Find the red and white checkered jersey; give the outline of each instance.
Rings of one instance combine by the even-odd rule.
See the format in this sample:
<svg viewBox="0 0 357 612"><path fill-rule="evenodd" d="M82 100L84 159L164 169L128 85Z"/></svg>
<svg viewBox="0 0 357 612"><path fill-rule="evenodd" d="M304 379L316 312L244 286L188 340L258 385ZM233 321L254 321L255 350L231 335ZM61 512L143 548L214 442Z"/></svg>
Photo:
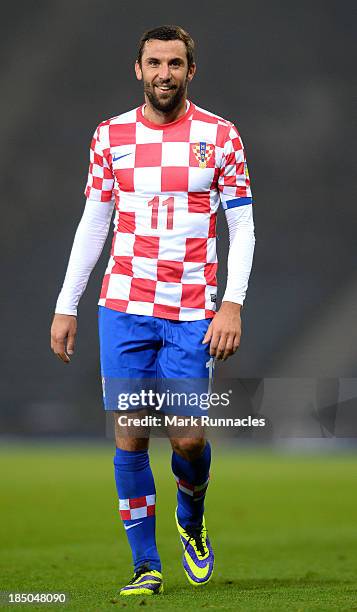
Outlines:
<svg viewBox="0 0 357 612"><path fill-rule="evenodd" d="M103 281L99 304L118 311L179 320L197 320L214 316L217 286L216 223L217 210L221 201L224 209L252 203L249 177L242 140L233 124L189 102L186 114L174 122L160 125L148 121L143 114L144 106L135 109L103 122L96 129L91 145L89 173L85 195L92 200L107 202L115 198L114 234L110 258Z"/></svg>

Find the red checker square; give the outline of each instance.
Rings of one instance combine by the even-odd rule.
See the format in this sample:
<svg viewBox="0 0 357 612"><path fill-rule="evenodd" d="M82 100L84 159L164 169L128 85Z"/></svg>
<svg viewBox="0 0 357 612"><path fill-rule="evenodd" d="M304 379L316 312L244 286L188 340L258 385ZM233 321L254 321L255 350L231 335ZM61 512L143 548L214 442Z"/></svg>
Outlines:
<svg viewBox="0 0 357 612"><path fill-rule="evenodd" d="M215 316L216 312L211 310L206 309L205 312L205 318L213 318Z"/></svg>
<svg viewBox="0 0 357 612"><path fill-rule="evenodd" d="M93 180L92 187L96 189L101 190L102 188L103 183L103 179L104 178L100 177L93 176Z"/></svg>
<svg viewBox="0 0 357 612"><path fill-rule="evenodd" d="M98 153L94 151L93 164L95 164L101 167L103 166L103 156L98 154Z"/></svg>
<svg viewBox="0 0 357 612"><path fill-rule="evenodd" d="M118 232L127 233L134 233L135 229L135 212L124 211L120 211L119 214L118 226L117 230Z"/></svg>
<svg viewBox="0 0 357 612"><path fill-rule="evenodd" d="M101 201L104 202L108 202L112 200L112 191L109 191L103 190L101 194Z"/></svg>
<svg viewBox="0 0 357 612"><path fill-rule="evenodd" d="M140 301L152 303L154 302L156 286L156 282L149 279L133 278L131 284L130 292L129 296L129 300L136 301Z"/></svg>
<svg viewBox="0 0 357 612"><path fill-rule="evenodd" d="M193 115L193 120L200 120L207 123L217 124L218 123L218 119L213 116L207 115L207 114L200 111L196 108Z"/></svg>
<svg viewBox="0 0 357 612"><path fill-rule="evenodd" d="M225 166L234 165L236 164L236 157L234 152L231 152L226 155L225 156Z"/></svg>
<svg viewBox="0 0 357 612"><path fill-rule="evenodd" d="M178 125L172 126L164 131L163 136L163 142L189 142L190 136L191 122L184 121L186 122L179 123Z"/></svg>
<svg viewBox="0 0 357 612"><path fill-rule="evenodd" d="M111 171L110 168L104 167L103 170L103 178L108 179L113 179L113 176Z"/></svg>
<svg viewBox="0 0 357 612"><path fill-rule="evenodd" d="M185 254L184 261L195 262L206 262L207 256L207 240L204 238L186 238L186 250Z"/></svg>
<svg viewBox="0 0 357 612"><path fill-rule="evenodd" d="M196 193L192 192L188 192L188 212L197 213L210 213L210 196L209 192L198 192Z"/></svg>
<svg viewBox="0 0 357 612"><path fill-rule="evenodd" d="M205 285L183 284L182 287L182 291L181 306L184 307L203 309L205 308Z"/></svg>
<svg viewBox="0 0 357 612"><path fill-rule="evenodd" d="M216 142L219 147L223 147L226 140L229 132L229 128L225 125L218 124L217 129L217 137Z"/></svg>
<svg viewBox="0 0 357 612"><path fill-rule="evenodd" d="M231 176L224 175L224 185L226 186L235 187L236 185L236 176L235 174L233 175L229 175Z"/></svg>
<svg viewBox="0 0 357 612"><path fill-rule="evenodd" d="M217 213L213 213L210 217L209 228L208 236L209 238L213 238L216 237L216 225Z"/></svg>
<svg viewBox="0 0 357 612"><path fill-rule="evenodd" d="M106 299L105 302L105 306L114 310L116 310L122 312L126 312L128 306L128 302L127 300L113 299Z"/></svg>
<svg viewBox="0 0 357 612"><path fill-rule="evenodd" d="M151 236L146 236L136 235L133 247L134 256L143 257L154 259L158 259L160 237Z"/></svg>
<svg viewBox="0 0 357 612"><path fill-rule="evenodd" d="M236 173L239 175L245 174L244 162L241 162L236 164Z"/></svg>
<svg viewBox="0 0 357 612"><path fill-rule="evenodd" d="M158 260L157 271L157 280L164 282L181 282L183 271L183 262L180 262L168 260Z"/></svg>
<svg viewBox="0 0 357 612"><path fill-rule="evenodd" d="M114 173L117 179L119 187L121 191L130 192L134 192L134 168L124 168L122 169L115 169Z"/></svg>
<svg viewBox="0 0 357 612"><path fill-rule="evenodd" d="M141 497L129 499L129 506L131 509L134 508L139 508L145 506L146 506L146 496L141 496Z"/></svg>
<svg viewBox="0 0 357 612"><path fill-rule="evenodd" d="M163 305L155 303L154 306L153 312L153 316L165 318L170 319L177 320L179 319L180 309L179 307L167 306L169 305Z"/></svg>
<svg viewBox="0 0 357 612"><path fill-rule="evenodd" d="M113 147L122 145L135 144L136 140L136 123L130 123L126 124L115 124L109 126L109 136L110 146Z"/></svg>
<svg viewBox="0 0 357 612"><path fill-rule="evenodd" d="M129 520L131 519L131 515L130 510L120 510L120 515L122 520Z"/></svg>
<svg viewBox="0 0 357 612"><path fill-rule="evenodd" d="M241 186L243 187L238 186L236 190L236 196L239 197L247 197L247 186Z"/></svg>
<svg viewBox="0 0 357 612"><path fill-rule="evenodd" d="M116 256L115 259L115 264L112 269L112 274L120 274L128 276L133 276L132 261L132 257L128 256Z"/></svg>
<svg viewBox="0 0 357 612"><path fill-rule="evenodd" d="M146 144L136 144L135 161L135 167L156 167L161 166L162 156L162 143L150 143Z"/></svg>
<svg viewBox="0 0 357 612"><path fill-rule="evenodd" d="M220 173L220 169L216 167L214 171L214 174L210 188L210 189L214 189L217 188L217 184L219 177Z"/></svg>
<svg viewBox="0 0 357 612"><path fill-rule="evenodd" d="M232 138L232 143L234 150L235 151L239 151L243 149L240 138L239 139L238 135Z"/></svg>
<svg viewBox="0 0 357 612"><path fill-rule="evenodd" d="M207 284L211 286L216 286L217 284L216 276L217 272L217 263L207 263L205 266L204 270L204 274Z"/></svg>
<svg viewBox="0 0 357 612"><path fill-rule="evenodd" d="M162 167L161 172L161 192L168 192L179 191L188 192L188 185L189 167Z"/></svg>
<svg viewBox="0 0 357 612"><path fill-rule="evenodd" d="M101 288L100 299L105 299L105 298L107 294L110 277L110 274L105 274L103 280Z"/></svg>
<svg viewBox="0 0 357 612"><path fill-rule="evenodd" d="M147 508L147 516L154 516L155 514L155 505L148 505Z"/></svg>

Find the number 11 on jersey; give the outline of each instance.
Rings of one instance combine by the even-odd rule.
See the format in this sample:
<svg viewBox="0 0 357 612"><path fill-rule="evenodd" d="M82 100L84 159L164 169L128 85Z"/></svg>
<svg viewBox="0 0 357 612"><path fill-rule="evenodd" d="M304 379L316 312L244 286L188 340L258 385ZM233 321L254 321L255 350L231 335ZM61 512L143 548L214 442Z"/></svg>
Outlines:
<svg viewBox="0 0 357 612"><path fill-rule="evenodd" d="M164 200L161 205L163 206L167 206L166 223L166 230L173 230L174 203L174 197L172 196ZM158 219L159 209L160 203L159 196L155 196L153 199L148 202L148 206L152 206L151 223L151 229L158 229Z"/></svg>

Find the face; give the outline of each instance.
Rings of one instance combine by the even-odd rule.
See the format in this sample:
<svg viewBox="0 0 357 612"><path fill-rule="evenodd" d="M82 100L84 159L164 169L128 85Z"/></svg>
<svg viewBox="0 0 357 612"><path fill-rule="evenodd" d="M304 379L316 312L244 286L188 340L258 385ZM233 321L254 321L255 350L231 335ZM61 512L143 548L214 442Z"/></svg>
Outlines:
<svg viewBox="0 0 357 612"><path fill-rule="evenodd" d="M167 113L171 112L178 106L186 96L188 83L192 80L196 69L195 64L188 68L186 51L186 47L183 41L179 40L163 41L154 39L145 42L142 56L141 67L137 61L135 67L136 75L139 80L143 80L144 86L144 92L149 102L156 110Z"/></svg>

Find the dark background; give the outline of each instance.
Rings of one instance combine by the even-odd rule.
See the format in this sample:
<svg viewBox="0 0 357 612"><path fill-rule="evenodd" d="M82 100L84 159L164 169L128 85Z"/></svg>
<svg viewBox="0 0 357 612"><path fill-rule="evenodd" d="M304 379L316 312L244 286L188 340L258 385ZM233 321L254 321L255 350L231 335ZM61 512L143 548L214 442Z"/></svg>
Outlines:
<svg viewBox="0 0 357 612"><path fill-rule="evenodd" d="M166 23L176 23L187 29L196 41L198 70L190 89L190 98L199 105L236 123L246 146L255 204L256 242L255 260L243 316L243 338L239 353L218 368L217 375L254 378L273 377L352 378L357 376L357 323L355 151L352 114L356 97L355 60L355 2L324 0L292 2L256 0L220 3L190 2L171 7L168 2L142 3L107 1L38 0L9 3L2 10L0 45L1 117L1 184L2 314L1 421L6 433L64 431L91 433L104 426L99 373L96 307L101 279L107 261L110 238L80 304L77 351L69 367L62 364L49 351L49 331L56 299L62 283L75 231L83 210L90 140L98 122L142 103L142 86L136 81L133 69L138 39L144 30ZM227 238L224 214L219 218L220 296L224 291Z"/></svg>

